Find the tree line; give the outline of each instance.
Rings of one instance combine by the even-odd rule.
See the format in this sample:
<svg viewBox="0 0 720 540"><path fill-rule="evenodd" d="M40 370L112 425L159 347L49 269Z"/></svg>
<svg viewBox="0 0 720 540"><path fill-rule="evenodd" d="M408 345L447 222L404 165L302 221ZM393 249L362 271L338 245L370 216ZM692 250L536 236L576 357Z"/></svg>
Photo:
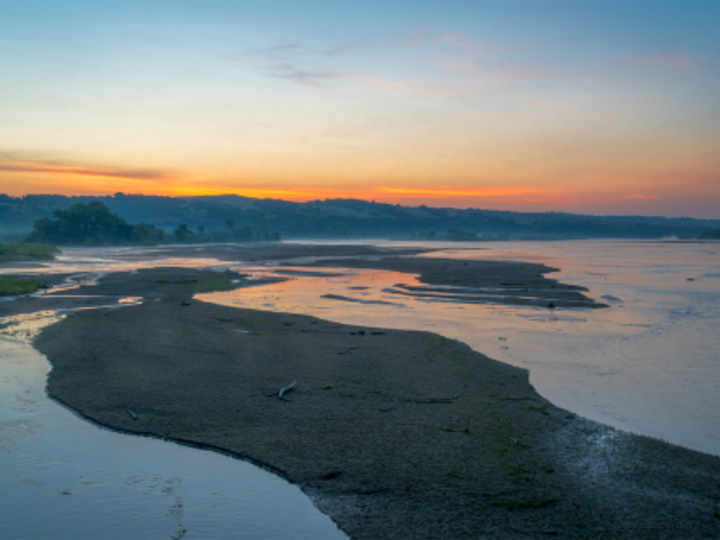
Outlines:
<svg viewBox="0 0 720 540"><path fill-rule="evenodd" d="M435 208L422 205L413 207L378 202L347 199L330 199L301 202L250 198L231 195L184 197L177 198L153 195L129 195L118 193L100 197L48 195L29 195L14 197L0 194L0 240L23 241L37 219L52 217L54 210L67 210L75 204L99 201L131 223L144 223L167 231L159 242L175 241L175 230L185 223L187 230L178 230L177 238L195 235L199 241L246 241L272 235L265 231L278 231L285 238L339 239L360 238L419 239L436 231L436 240L444 235L459 240L563 238L698 238L704 234L706 238L714 238L720 225L720 220L706 219L629 216L590 216L554 212L532 213L481 209ZM134 236L151 237L153 232L138 229Z"/></svg>
<svg viewBox="0 0 720 540"><path fill-rule="evenodd" d="M236 228L234 220L226 220L224 230L207 231L203 225L198 226L194 232L186 223L179 224L171 233L166 233L164 229L143 222L133 225L109 209L104 203L96 200L86 203L78 203L66 209L57 209L52 212L53 218L44 218L36 220L32 231L25 241L31 243L47 243L61 245L106 245L129 244L147 245L167 243L194 243L240 241L280 241L280 234L276 232L269 232L256 227L245 226Z"/></svg>

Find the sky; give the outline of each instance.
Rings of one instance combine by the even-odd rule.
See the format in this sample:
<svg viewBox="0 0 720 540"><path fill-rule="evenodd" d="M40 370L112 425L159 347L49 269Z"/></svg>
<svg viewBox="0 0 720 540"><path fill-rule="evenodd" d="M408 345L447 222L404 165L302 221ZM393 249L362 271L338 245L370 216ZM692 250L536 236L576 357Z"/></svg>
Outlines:
<svg viewBox="0 0 720 540"><path fill-rule="evenodd" d="M308 1L0 0L0 192L15 196L30 194L103 195L117 192L176 196L228 194L302 201L331 198L356 198L396 204L526 211L559 211L590 214L687 216L720 220L720 0L501 0L356 0Z"/></svg>

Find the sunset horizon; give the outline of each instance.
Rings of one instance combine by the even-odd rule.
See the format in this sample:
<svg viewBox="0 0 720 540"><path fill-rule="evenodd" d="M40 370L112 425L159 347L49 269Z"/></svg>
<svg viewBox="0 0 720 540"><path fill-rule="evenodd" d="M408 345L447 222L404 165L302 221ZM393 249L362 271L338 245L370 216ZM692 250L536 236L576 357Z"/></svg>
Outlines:
<svg viewBox="0 0 720 540"><path fill-rule="evenodd" d="M58 191L16 192L7 189L3 194L16 198L28 196L57 195L69 197L99 198L126 195L154 196L175 198L236 196L251 199L270 199L298 203L343 199L413 207L472 209L526 213L563 213L594 216L627 216L681 218L720 220L720 214L712 212L705 214L701 213L685 212L678 208L665 212L657 211L657 206L643 206L642 202L655 201L658 197L639 194L628 194L623 196L609 195L600 200L588 201L589 197L578 194L555 194L554 198L539 190L525 189L498 188L494 194L489 189L472 192L453 190L419 190L379 187L375 191L345 190L339 191L302 189L262 189L256 188L229 190L192 188L184 189L172 188L166 191L144 192L134 192L111 188L106 189ZM536 195L524 199L512 195Z"/></svg>
<svg viewBox="0 0 720 540"><path fill-rule="evenodd" d="M720 0L0 0L0 442L0 539L273 538L332 540L515 538L717 538L720 534L720 118Z"/></svg>

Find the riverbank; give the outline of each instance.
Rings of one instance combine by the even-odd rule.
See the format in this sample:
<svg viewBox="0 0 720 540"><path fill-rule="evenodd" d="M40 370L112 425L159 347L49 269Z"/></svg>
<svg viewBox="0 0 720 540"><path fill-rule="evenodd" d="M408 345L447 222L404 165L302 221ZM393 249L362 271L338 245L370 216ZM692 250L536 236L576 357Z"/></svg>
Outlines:
<svg viewBox="0 0 720 540"><path fill-rule="evenodd" d="M32 262L48 260L53 260L60 250L54 246L37 244L5 243L0 243L0 265L9 263L26 262ZM0 297L20 295L33 293L42 288L45 284L37 279L10 275L0 275Z"/></svg>
<svg viewBox="0 0 720 540"><path fill-rule="evenodd" d="M553 406L534 391L527 381L527 372L493 361L461 344L433 334L350 327L306 317L227 308L193 300L191 295L218 277L188 270L158 269L131 274L113 274L77 294L143 296L143 305L99 312L81 312L46 330L36 343L53 363L48 392L90 419L121 430L149 434L215 447L255 461L299 485L353 538L484 537L692 537L717 535L720 459L642 437L625 434L582 419ZM444 275L458 275L464 261L446 262ZM286 400L268 395L297 380ZM505 268L506 283L518 283L512 273L513 265Z"/></svg>
<svg viewBox="0 0 720 540"><path fill-rule="evenodd" d="M24 261L36 261L53 260L57 255L61 253L61 250L55 246L42 244L24 243L0 243L0 264L4 263Z"/></svg>

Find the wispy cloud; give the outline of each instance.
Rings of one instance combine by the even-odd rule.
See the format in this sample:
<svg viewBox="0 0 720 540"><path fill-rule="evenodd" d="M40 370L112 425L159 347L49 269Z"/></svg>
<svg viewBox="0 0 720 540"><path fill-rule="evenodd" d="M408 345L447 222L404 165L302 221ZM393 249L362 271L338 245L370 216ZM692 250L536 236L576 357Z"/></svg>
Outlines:
<svg viewBox="0 0 720 540"><path fill-rule="evenodd" d="M346 78L351 74L342 71L326 67L331 62L329 59L347 50L347 45L338 45L324 50L311 50L294 41L250 50L245 56L255 57L260 63L258 68L267 76L306 86L319 87L327 87L334 81ZM315 65L323 68L307 67Z"/></svg>
<svg viewBox="0 0 720 540"><path fill-rule="evenodd" d="M678 53L671 53L667 54L657 53L659 54L637 55L630 55L625 57L626 62L633 64L645 64L654 65L669 69L683 71L688 71L698 69L700 63L696 60L686 55Z"/></svg>
<svg viewBox="0 0 720 540"><path fill-rule="evenodd" d="M5 161L0 163L0 171L24 173L37 173L55 175L68 175L123 179L146 180L159 180L171 178L170 174L161 171L123 168L98 168L73 165L65 165L54 163L26 161Z"/></svg>
<svg viewBox="0 0 720 540"><path fill-rule="evenodd" d="M299 84L310 86L325 86L331 82L340 79L348 78L349 74L340 72L302 69L289 62L284 62L273 66L269 75L274 78L284 79Z"/></svg>

